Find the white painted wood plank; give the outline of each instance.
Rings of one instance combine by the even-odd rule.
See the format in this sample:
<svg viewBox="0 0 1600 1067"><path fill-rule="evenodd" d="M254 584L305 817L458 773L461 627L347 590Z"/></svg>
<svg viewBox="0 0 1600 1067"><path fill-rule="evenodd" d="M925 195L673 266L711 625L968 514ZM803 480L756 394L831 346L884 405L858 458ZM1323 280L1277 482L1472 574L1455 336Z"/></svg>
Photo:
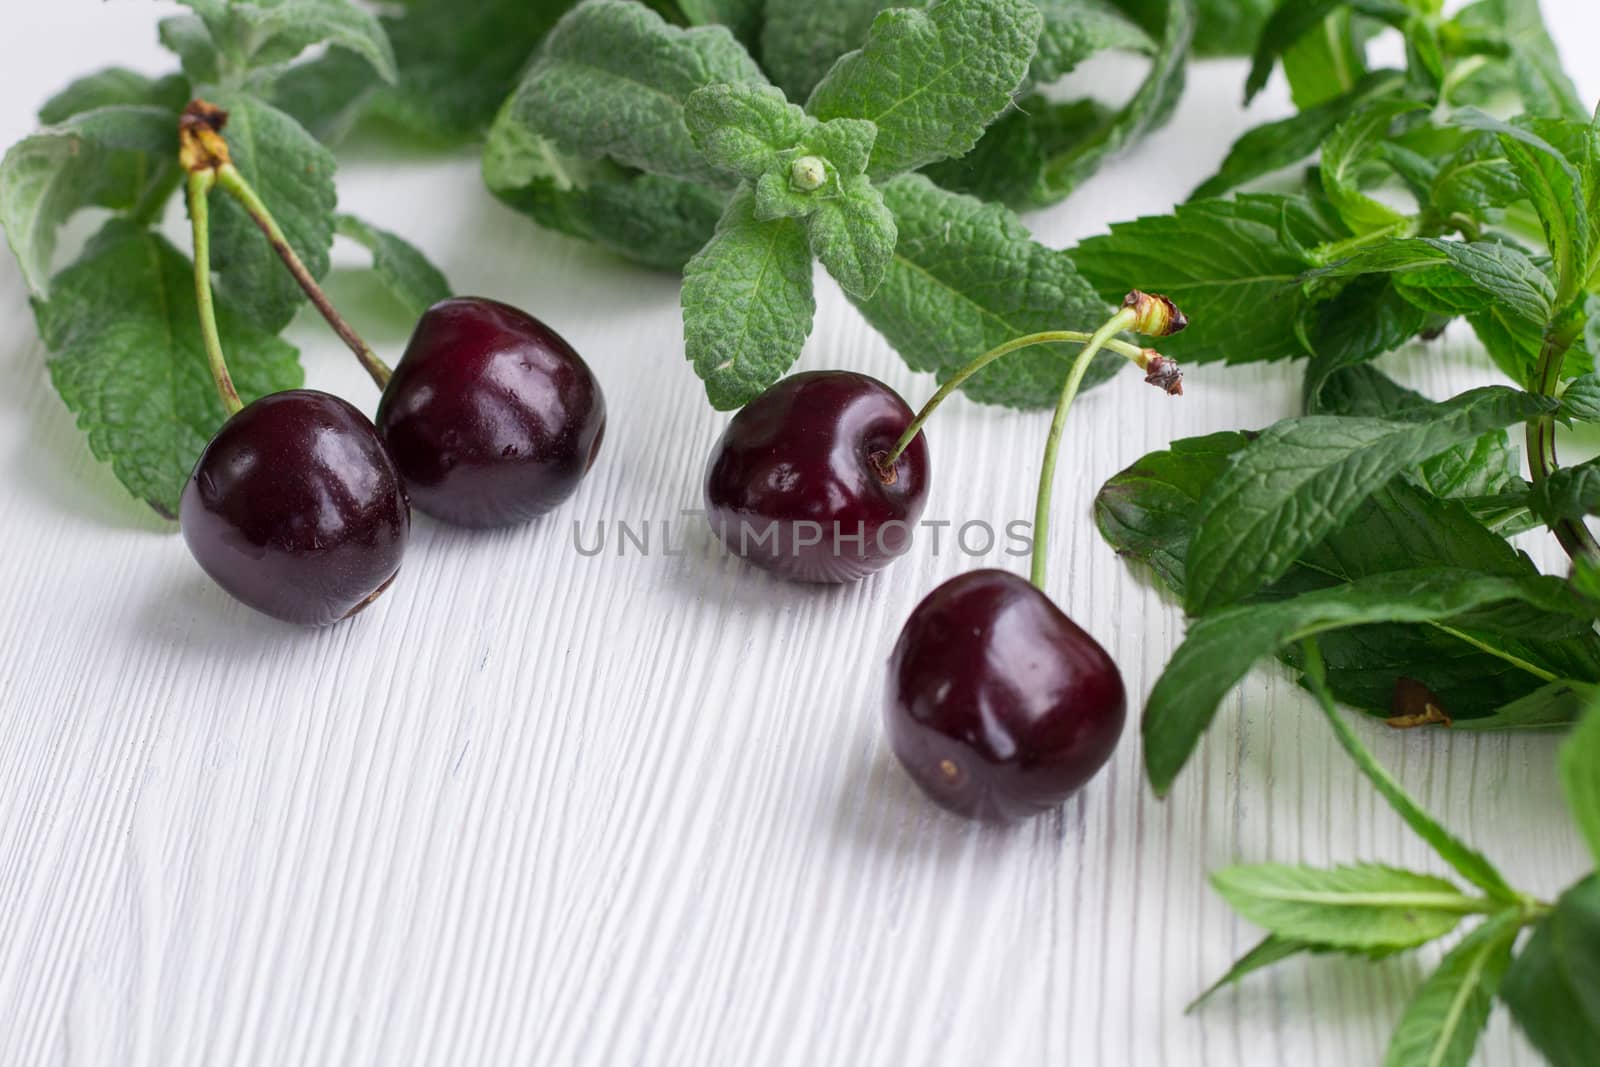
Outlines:
<svg viewBox="0 0 1600 1067"><path fill-rule="evenodd" d="M702 462L721 425L681 360L675 284L528 225L483 194L471 157L421 157L397 168L382 147L357 145L344 154L344 204L419 241L463 289L512 300L551 320L597 368L614 414L600 465L570 506L529 530L473 535L421 522L401 582L356 624L310 635L254 617L207 584L182 548L96 465L48 383L19 276L0 266L0 786L0 1063L21 1065L935 1063L1375 1063L1406 996L1437 952L1370 967L1329 960L1290 963L1185 1018L1182 1006L1256 937L1206 888L1205 872L1234 859L1327 862L1364 858L1439 868L1357 775L1282 671L1259 670L1237 694L1169 800L1155 801L1141 780L1135 730L1097 783L1058 814L1010 831L979 830L933 811L891 761L877 727L882 664L901 622L928 589L975 562L928 545L860 587L823 591L786 587L710 553L703 531L687 526L688 554L583 558L572 549L572 522L662 521L697 503ZM1299 383L1292 367L1194 370L1186 399L1167 403L1129 379L1086 396L1069 430L1053 549L1056 595L1120 660L1131 692L1146 693L1182 632L1178 611L1118 563L1086 519L1091 493L1110 474L1174 437L1265 422L1294 410ZM1551 740L1362 732L1402 781L1533 890L1554 892L1585 866L1553 780ZM1240 114L1238 63L1199 66L1177 124L1032 224L1055 246L1182 198L1245 126L1285 106L1281 92ZM0 135L20 137L38 100L97 62L163 69L151 27L166 5L58 0L10 13L0 52ZM953 403L932 430L936 483L929 516L998 522L1031 514L1033 470L1048 420ZM918 401L928 392L826 282L804 366L862 368ZM1404 380L1438 396L1492 374L1465 336L1390 359ZM311 381L373 407L372 387L315 320L295 324ZM1594 39L1600 17L1582 0L1546 0L1563 43ZM360 284L335 281L381 349L395 351L406 331L379 323ZM1501 1015L1486 1038L1480 1063L1535 1062ZM1100 65L1088 76L1122 86L1121 67Z"/></svg>

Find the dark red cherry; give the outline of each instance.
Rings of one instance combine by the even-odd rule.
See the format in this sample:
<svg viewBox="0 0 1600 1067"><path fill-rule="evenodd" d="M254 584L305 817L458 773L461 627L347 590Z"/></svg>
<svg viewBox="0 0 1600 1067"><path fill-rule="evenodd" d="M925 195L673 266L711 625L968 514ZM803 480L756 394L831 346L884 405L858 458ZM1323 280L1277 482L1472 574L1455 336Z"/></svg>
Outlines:
<svg viewBox="0 0 1600 1067"><path fill-rule="evenodd" d="M180 505L180 525L189 549L208 575L235 598L266 614L297 624L327 626L359 612L386 590L399 569L410 532L410 512L403 481L370 420L343 399L312 390L293 390L262 397L230 418L204 450L184 490Z"/></svg>
<svg viewBox="0 0 1600 1067"><path fill-rule="evenodd" d="M930 473L925 437L918 435L889 471L881 465L915 415L898 394L880 381L854 372L828 371L797 374L776 383L735 415L712 452L705 478L705 501L711 527L730 551L775 574L803 582L844 582L856 580L883 567L907 550L924 505Z"/></svg>
<svg viewBox="0 0 1600 1067"><path fill-rule="evenodd" d="M1006 571L982 570L952 578L924 599L909 617L891 656L884 717L892 750L913 778L936 802L959 814L994 821L1011 821L1056 807L1083 786L1110 759L1125 721L1125 691L1119 670L1104 649L1031 583Z"/></svg>
<svg viewBox="0 0 1600 1067"><path fill-rule="evenodd" d="M445 521L474 528L523 523L548 511L571 495L596 459L607 417L602 389L587 365L565 340L538 319L507 305L482 298L457 298L439 303L423 314L380 402L376 423L406 481L418 509Z"/></svg>

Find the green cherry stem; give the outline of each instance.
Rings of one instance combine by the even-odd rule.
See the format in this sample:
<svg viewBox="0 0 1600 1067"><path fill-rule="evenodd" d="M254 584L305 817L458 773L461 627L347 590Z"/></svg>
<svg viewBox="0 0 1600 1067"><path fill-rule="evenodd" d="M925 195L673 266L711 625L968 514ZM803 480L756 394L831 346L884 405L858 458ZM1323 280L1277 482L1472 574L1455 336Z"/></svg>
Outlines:
<svg viewBox="0 0 1600 1067"><path fill-rule="evenodd" d="M192 225L194 253L194 275L199 321L210 370L224 408L230 417L240 411L244 406L227 367L217 324L211 285L209 205L209 194L215 183L215 174L209 169L188 174L187 196Z"/></svg>
<svg viewBox="0 0 1600 1067"><path fill-rule="evenodd" d="M262 231L274 251L327 323L352 351L380 390L384 389L392 376L392 370L366 343L357 332L338 312L293 248L266 205L245 178L231 162L223 162L216 170L217 185L234 198Z"/></svg>
<svg viewBox="0 0 1600 1067"><path fill-rule="evenodd" d="M1109 319L1089 340L1074 361L1062 389L1054 414L1043 458L1036 502L1030 581L1043 592L1045 588L1049 530L1054 479L1061 442L1068 414L1090 364L1097 353L1122 331L1131 328L1137 321L1137 310L1125 306Z"/></svg>

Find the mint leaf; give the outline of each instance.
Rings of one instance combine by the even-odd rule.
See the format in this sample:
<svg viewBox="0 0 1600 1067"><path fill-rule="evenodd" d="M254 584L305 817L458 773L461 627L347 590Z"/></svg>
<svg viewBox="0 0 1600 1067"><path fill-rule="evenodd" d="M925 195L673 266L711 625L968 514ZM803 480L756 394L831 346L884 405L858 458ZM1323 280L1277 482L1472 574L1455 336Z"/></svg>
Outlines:
<svg viewBox="0 0 1600 1067"><path fill-rule="evenodd" d="M576 0L476 0L466 5L457 0L412 0L382 20L398 60L399 81L379 93L372 104L374 113L421 137L442 143L474 138L488 127L502 104L517 87L521 73L543 38Z"/></svg>
<svg viewBox="0 0 1600 1067"><path fill-rule="evenodd" d="M729 410L742 406L782 376L798 357L811 327L815 306L812 290L812 263L804 228L793 219L757 220L752 196L743 190L731 201L714 237L685 267L682 300L687 356L706 385L708 398L716 409Z"/></svg>
<svg viewBox="0 0 1600 1067"><path fill-rule="evenodd" d="M162 19L158 24L158 36L161 44L179 57L184 74L194 85L214 85L222 80L222 57L218 46L204 20L196 15L179 15Z"/></svg>
<svg viewBox="0 0 1600 1067"><path fill-rule="evenodd" d="M1310 312L1305 330L1307 347L1313 352L1303 379L1302 398L1305 414L1353 414L1357 411L1324 402L1323 393L1333 383L1345 384L1353 379L1342 372L1366 363L1405 344L1423 330L1427 321L1426 313L1403 297L1387 277L1373 276L1356 280L1335 298Z"/></svg>
<svg viewBox="0 0 1600 1067"><path fill-rule="evenodd" d="M1517 894L1487 857L1458 838L1420 807L1373 757L1339 714L1326 684L1324 666L1313 642L1307 641L1306 684L1317 698L1322 711L1340 744L1375 788L1415 833L1425 841L1464 878L1498 899L1516 901Z"/></svg>
<svg viewBox="0 0 1600 1067"><path fill-rule="evenodd" d="M1295 285L1311 264L1305 249L1340 236L1307 200L1277 196L1242 196L1235 200L1206 200L1178 206L1173 214L1112 225L1110 235L1086 239L1071 252L1074 263L1107 300L1116 300L1134 286L1170 296L1184 310L1192 325L1184 332L1162 341L1162 352L1182 362L1253 362L1299 357L1307 353L1299 332L1299 319L1310 303Z"/></svg>
<svg viewBox="0 0 1600 1067"><path fill-rule="evenodd" d="M1395 231L1407 218L1404 213L1367 195L1361 188L1362 173L1385 140L1395 120L1405 114L1421 109L1423 105L1409 100L1386 100L1367 105L1341 124L1323 144L1320 172L1324 192L1348 227L1358 236L1381 230Z"/></svg>
<svg viewBox="0 0 1600 1067"><path fill-rule="evenodd" d="M881 179L970 151L984 130L1008 105L1025 75L1043 23L1037 8L1024 0L938 0L926 10L892 9L876 17L863 48L841 58L812 92L806 109L820 119L861 118L874 122L879 130L868 172Z"/></svg>
<svg viewBox="0 0 1600 1067"><path fill-rule="evenodd" d="M329 50L320 57L297 64L273 79L263 98L297 121L320 142L331 146L342 141L368 112L383 83L365 60L345 50Z"/></svg>
<svg viewBox="0 0 1600 1067"><path fill-rule="evenodd" d="M364 59L387 82L397 79L397 63L388 39L377 17L349 0L179 0L196 14L216 54L215 64L196 64L200 36L192 21L176 32L182 37L178 49L190 76L203 81L215 77L232 87L242 86L252 75L281 70L312 46L319 45L348 50Z"/></svg>
<svg viewBox="0 0 1600 1067"><path fill-rule="evenodd" d="M111 67L76 80L44 104L39 111L39 121L46 126L56 125L81 114L103 107L116 106L153 107L178 115L188 102L190 95L188 83L184 77L176 74L154 79L122 67Z"/></svg>
<svg viewBox="0 0 1600 1067"><path fill-rule="evenodd" d="M1344 4L1345 0L1288 0L1281 3L1267 20L1258 41L1245 89L1245 101L1247 105L1264 88L1273 68L1284 53L1299 40L1307 35Z"/></svg>
<svg viewBox="0 0 1600 1067"><path fill-rule="evenodd" d="M1201 614L1238 600L1283 575L1298 556L1351 516L1363 500L1392 477L1460 443L1552 411L1556 404L1547 398L1502 387L1487 387L1471 391L1431 408L1408 412L1396 420L1310 416L1278 422L1236 457L1215 486L1188 554L1186 606L1192 614Z"/></svg>
<svg viewBox="0 0 1600 1067"><path fill-rule="evenodd" d="M512 118L567 153L586 158L607 157L625 165L656 174L712 184L729 184L720 168L709 162L693 141L684 116L684 103L695 90L717 83L764 85L766 78L740 44L721 26L686 30L668 25L659 14L632 0L585 0L560 20L547 39L509 106Z"/></svg>
<svg viewBox="0 0 1600 1067"><path fill-rule="evenodd" d="M1440 164L1428 197L1440 216L1458 215L1487 222L1498 221L1503 209L1524 195L1518 176L1505 156L1497 137L1485 133L1468 137Z"/></svg>
<svg viewBox="0 0 1600 1067"><path fill-rule="evenodd" d="M268 206L289 242L314 277L322 278L329 268L337 195L333 178L336 166L333 155L292 118L248 93L219 93L213 101L230 114L224 133L235 165ZM234 199L219 193L212 196L212 257L222 295L229 304L268 331L277 332L288 324L306 297L256 225Z"/></svg>
<svg viewBox="0 0 1600 1067"><path fill-rule="evenodd" d="M691 26L725 25L746 48L754 50L759 41L764 12L764 0L677 0L677 7Z"/></svg>
<svg viewBox="0 0 1600 1067"><path fill-rule="evenodd" d="M1398 274L1396 282L1412 299L1427 310L1450 315L1479 312L1499 304L1515 315L1531 321L1549 321L1557 294L1548 277L1522 251L1498 242L1464 242L1430 238L1400 238L1376 244L1339 263L1308 273L1308 279L1352 277L1375 273Z"/></svg>
<svg viewBox="0 0 1600 1067"><path fill-rule="evenodd" d="M1580 519L1587 515L1600 513L1600 460L1591 460L1580 464L1555 470L1528 491L1528 504L1549 525L1565 519Z"/></svg>
<svg viewBox="0 0 1600 1067"><path fill-rule="evenodd" d="M1554 912L1541 921L1506 975L1500 993L1525 1035L1553 1067L1590 1067L1600 1040L1600 980L1594 961L1600 958L1600 876L1591 875L1561 895Z"/></svg>
<svg viewBox="0 0 1600 1067"><path fill-rule="evenodd" d="M862 44L877 14L890 7L899 6L896 0L766 0L759 52L763 66L792 100L805 100L839 58Z"/></svg>
<svg viewBox="0 0 1600 1067"><path fill-rule="evenodd" d="M1486 30L1503 39L1508 49L1512 79L1527 112L1587 121L1589 114L1573 84L1562 68L1559 53L1544 23L1538 0L1482 0L1460 11L1455 20L1460 26Z"/></svg>
<svg viewBox="0 0 1600 1067"><path fill-rule="evenodd" d="M717 84L698 89L687 98L684 107L684 119L696 144L711 164L752 182L781 163L780 154L796 145L814 122L801 108L788 102L781 89L772 86Z"/></svg>
<svg viewBox="0 0 1600 1067"><path fill-rule="evenodd" d="M1600 702L1591 700L1585 716L1561 748L1559 756L1560 774L1568 805L1594 857L1600 862L1600 713L1595 712Z"/></svg>
<svg viewBox="0 0 1600 1067"><path fill-rule="evenodd" d="M1295 107L1302 109L1312 108L1351 90L1369 72L1365 44L1367 33L1365 26L1356 20L1348 9L1338 9L1329 14L1315 27L1284 50L1280 58Z"/></svg>
<svg viewBox="0 0 1600 1067"><path fill-rule="evenodd" d="M935 372L943 381L984 351L1016 337L1049 329L1094 328L1112 312L1075 271L1068 255L1037 244L1016 216L1002 207L947 192L921 176L903 176L882 185L883 196L898 225L898 239L885 279L869 299L853 299L856 306L914 370ZM1077 346L1047 344L1020 351L974 375L963 389L978 402L1030 408L1053 406ZM1116 372L1123 360L1108 353L1092 364L1087 381L1104 381Z"/></svg>
<svg viewBox="0 0 1600 1067"><path fill-rule="evenodd" d="M1448 880L1377 865L1344 866L1328 869L1261 864L1226 868L1212 874L1211 883L1237 913L1280 938L1352 949L1409 948L1448 934L1471 909L1471 902Z"/></svg>
<svg viewBox="0 0 1600 1067"><path fill-rule="evenodd" d="M1512 949L1520 929L1520 913L1510 911L1494 916L1467 934L1445 957L1412 998L1392 1036L1383 1067L1467 1067L1491 1011L1495 993L1511 962Z"/></svg>
<svg viewBox="0 0 1600 1067"><path fill-rule="evenodd" d="M1219 197L1246 183L1295 165L1314 155L1341 124L1370 101L1393 92L1403 84L1403 76L1394 71L1380 71L1366 76L1352 89L1334 98L1302 110L1288 118L1254 127L1235 142L1217 173L1193 191L1191 200Z"/></svg>
<svg viewBox="0 0 1600 1067"><path fill-rule="evenodd" d="M1153 56L1158 50L1157 44L1141 26L1106 0L1036 0L1044 21L1036 53L1029 71L1029 80L1035 83L1049 83L1059 80L1091 56L1105 50L1118 50Z"/></svg>
<svg viewBox="0 0 1600 1067"><path fill-rule="evenodd" d="M1600 422L1600 374L1591 373L1574 379L1561 394L1561 414L1563 418L1589 423Z"/></svg>
<svg viewBox="0 0 1600 1067"><path fill-rule="evenodd" d="M0 163L0 220L23 275L34 295L48 295L50 271L60 228L81 209L100 206L141 218L152 214L169 193L177 170L177 114L157 107L112 106L85 112L30 136L12 146Z"/></svg>
<svg viewBox="0 0 1600 1067"><path fill-rule="evenodd" d="M726 204L726 194L701 185L634 171L605 160L587 161L564 154L514 120L507 110L493 126L484 152L483 167L486 184L499 199L545 226L598 245L615 254L653 268L678 272L708 242Z"/></svg>
<svg viewBox="0 0 1600 1067"><path fill-rule="evenodd" d="M880 193L865 176L858 176L844 183L840 196L825 200L808 219L807 236L811 251L850 297L869 300L882 282L894 253L897 239L896 224Z"/></svg>
<svg viewBox="0 0 1600 1067"><path fill-rule="evenodd" d="M1456 720L1451 723L1451 730L1472 732L1480 731L1568 729L1580 717L1587 706L1600 692L1595 685L1564 679L1547 684L1524 697L1505 705L1489 716Z"/></svg>
<svg viewBox="0 0 1600 1067"><path fill-rule="evenodd" d="M1191 1002L1185 1009L1186 1014L1194 1011L1215 994L1228 986L1236 983L1250 974L1312 949L1309 943L1280 937L1276 935L1268 935L1232 965L1228 971Z"/></svg>
<svg viewBox="0 0 1600 1067"><path fill-rule="evenodd" d="M392 233L378 228L350 215L341 215L335 220L338 234L358 242L372 253L374 273L389 291L410 314L418 317L431 306L450 297L452 290L445 276L414 246Z"/></svg>
<svg viewBox="0 0 1600 1067"><path fill-rule="evenodd" d="M125 223L112 222L92 243L82 259L59 274L49 299L34 303L40 334L52 354L49 366L52 381L86 434L95 457L107 463L130 492L166 518L176 518L181 491L206 443L225 420L199 331L191 263L164 239ZM245 400L301 385L302 378L295 349L221 307L217 315L234 382Z"/></svg>
<svg viewBox="0 0 1600 1067"><path fill-rule="evenodd" d="M1165 793L1208 727L1222 699L1255 663L1286 644L1330 631L1376 623L1446 623L1455 628L1488 632L1507 630L1543 632L1543 637L1575 636L1590 626L1583 605L1560 580L1542 576L1513 578L1443 567L1380 574L1278 601L1242 604L1208 614L1194 623L1149 696L1142 724L1147 772L1157 793ZM1526 615L1518 604L1535 609Z"/></svg>

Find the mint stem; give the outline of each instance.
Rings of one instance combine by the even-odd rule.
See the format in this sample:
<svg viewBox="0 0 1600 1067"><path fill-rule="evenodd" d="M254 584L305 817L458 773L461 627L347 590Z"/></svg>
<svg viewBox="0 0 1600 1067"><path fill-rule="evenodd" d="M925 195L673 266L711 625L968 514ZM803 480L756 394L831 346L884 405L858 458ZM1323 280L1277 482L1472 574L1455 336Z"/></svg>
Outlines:
<svg viewBox="0 0 1600 1067"><path fill-rule="evenodd" d="M1576 340L1582 321L1576 316L1567 316L1565 320L1553 323L1545 332L1534 377L1534 391L1546 396L1556 396L1566 354ZM1560 465L1557 457L1554 416L1543 416L1527 423L1526 439L1533 485L1540 486ZM1574 560L1582 556L1600 563L1600 546L1582 519L1560 520L1550 527L1565 552Z"/></svg>
<svg viewBox="0 0 1600 1067"><path fill-rule="evenodd" d="M240 411L244 406L227 367L217 324L211 284L209 207L209 194L216 181L214 172L207 170L189 174L187 185L187 196L193 231L194 273L199 322L211 373L225 410L230 417Z"/></svg>
<svg viewBox="0 0 1600 1067"><path fill-rule="evenodd" d="M1088 344L1094 335L1077 331L1047 331L1015 338L992 349L965 365L940 387L905 430L881 465L886 470L890 469L921 431L924 425L942 403L976 373L995 361L1020 349L1047 343L1069 343ZM1148 355L1147 351L1127 342L1113 339L1105 342L1104 347L1123 356L1143 369Z"/></svg>
<svg viewBox="0 0 1600 1067"><path fill-rule="evenodd" d="M338 312L290 244L267 207L244 177L230 161L216 168L217 184L236 199L265 235L270 245L310 300L330 326L352 351L381 391L385 389L392 375L392 370L365 342L356 331Z"/></svg>
<svg viewBox="0 0 1600 1067"><path fill-rule="evenodd" d="M1067 416L1093 357L1119 333L1134 326L1140 317L1136 308L1124 306L1096 331L1075 359L1058 400L1043 457L1035 512L1034 533L1031 567L1031 582L1043 592L1045 588L1049 526L1055 469Z"/></svg>

